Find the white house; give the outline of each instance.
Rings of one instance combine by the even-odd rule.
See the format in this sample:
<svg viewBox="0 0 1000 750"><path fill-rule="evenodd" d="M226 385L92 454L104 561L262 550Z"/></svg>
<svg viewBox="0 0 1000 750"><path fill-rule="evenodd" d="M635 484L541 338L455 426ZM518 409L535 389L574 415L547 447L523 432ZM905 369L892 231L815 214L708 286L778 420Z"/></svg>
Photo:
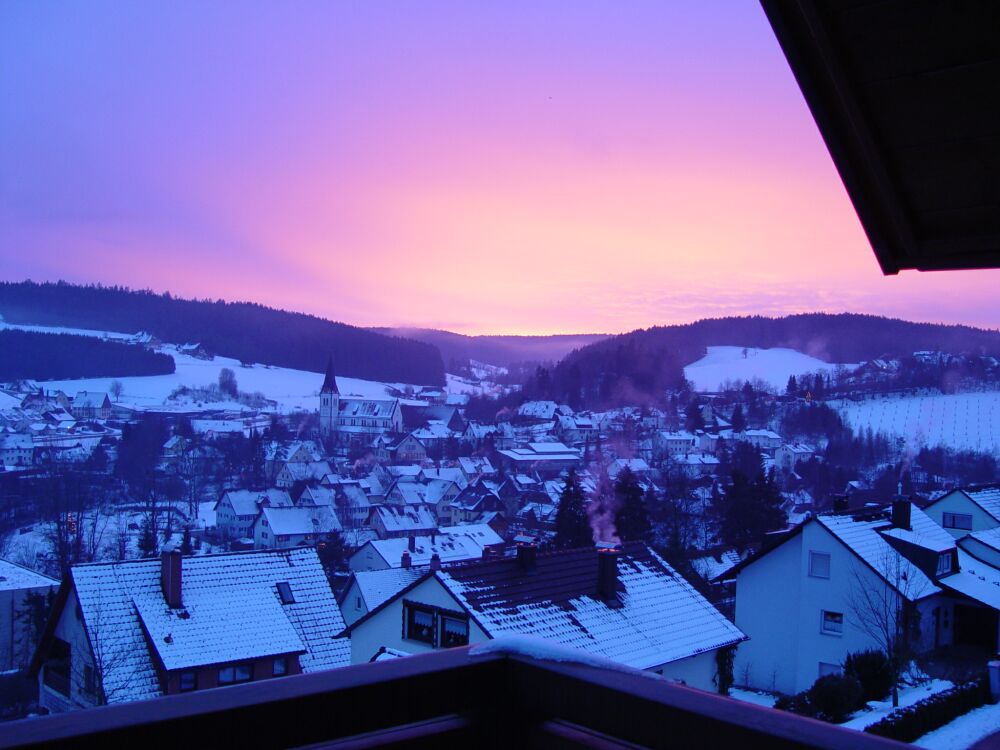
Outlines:
<svg viewBox="0 0 1000 750"><path fill-rule="evenodd" d="M17 433L0 434L0 466L18 467L31 466L34 460L34 443L31 434Z"/></svg>
<svg viewBox="0 0 1000 750"><path fill-rule="evenodd" d="M885 647L875 622L892 633L900 611L910 611L911 643L918 651L985 638L984 648L997 649L997 620L993 592L976 585L976 574L961 569L959 554L953 539L926 515L906 501L899 501L889 510L878 510L860 514L831 514L812 517L754 556L749 557L730 571L736 582L736 625L750 637L738 650L735 663L736 680L754 688L794 693L807 689L818 677L839 671L848 653ZM987 619L985 636L981 625Z"/></svg>
<svg viewBox="0 0 1000 750"><path fill-rule="evenodd" d="M373 507L370 524L380 538L384 539L409 536L426 535L437 531L437 522L428 506L424 505L416 506L409 505L403 506L382 505Z"/></svg>
<svg viewBox="0 0 1000 750"><path fill-rule="evenodd" d="M373 570L356 571L351 574L349 581L339 599L340 608L346 624L350 625L426 574L426 568L414 567L396 567Z"/></svg>
<svg viewBox="0 0 1000 750"><path fill-rule="evenodd" d="M246 552L181 558L180 552L164 552L161 558L74 566L60 588L44 635L31 666L40 683L40 705L53 712L154 698L159 696L346 666L349 653L347 641L337 637L345 625L316 552L308 547L277 552Z"/></svg>
<svg viewBox="0 0 1000 750"><path fill-rule="evenodd" d="M234 490L226 492L215 505L217 531L224 540L233 540L247 538L252 538L252 528L261 507L268 505L274 507L290 507L294 504L286 491L274 488L265 490Z"/></svg>
<svg viewBox="0 0 1000 750"><path fill-rule="evenodd" d="M255 549L284 549L304 545L315 545L330 533L341 530L341 525L333 509L328 506L273 507L265 505L261 507L251 531Z"/></svg>
<svg viewBox="0 0 1000 750"><path fill-rule="evenodd" d="M400 538L372 540L361 546L350 558L349 566L352 571L364 571L403 567L412 565L416 567L429 565L435 554L441 563L447 564L481 559L488 549L501 553L504 541L488 524L470 524L460 526L442 527L438 533Z"/></svg>
<svg viewBox="0 0 1000 750"><path fill-rule="evenodd" d="M988 484L954 489L931 503L925 509L925 513L956 538L964 536L969 533L1000 527L1000 484Z"/></svg>
<svg viewBox="0 0 1000 750"><path fill-rule="evenodd" d="M801 462L810 460L816 451L812 446L801 443L791 443L789 444L784 444L775 451L775 462L778 468L790 471L794 471L796 466Z"/></svg>
<svg viewBox="0 0 1000 750"><path fill-rule="evenodd" d="M622 550L571 550L538 556L533 545L521 545L516 558L499 559L441 569L433 565L418 578L356 620L344 631L351 636L352 663L364 663L386 649L411 653L484 642L502 635L533 635L635 668L652 671L701 689L713 690L717 669L716 651L738 644L745 636L659 557L643 545L628 545Z"/></svg>
<svg viewBox="0 0 1000 750"><path fill-rule="evenodd" d="M29 623L30 614L34 605L44 609L48 604L45 598L54 593L60 582L56 580L6 560L0 559L0 672L6 672L26 667L36 647L35 636Z"/></svg>

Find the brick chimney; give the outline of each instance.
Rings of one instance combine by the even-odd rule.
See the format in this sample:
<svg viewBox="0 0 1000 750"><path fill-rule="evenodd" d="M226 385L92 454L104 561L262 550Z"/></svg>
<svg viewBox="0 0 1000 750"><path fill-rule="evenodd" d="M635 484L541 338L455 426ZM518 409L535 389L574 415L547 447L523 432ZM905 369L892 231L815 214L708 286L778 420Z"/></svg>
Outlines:
<svg viewBox="0 0 1000 750"><path fill-rule="evenodd" d="M415 536L408 536L408 549L410 553L415 552L416 543Z"/></svg>
<svg viewBox="0 0 1000 750"><path fill-rule="evenodd" d="M597 553L598 572L597 579L597 592L600 599L611 606L620 604L618 597L618 561L620 554L620 549L616 547L600 548Z"/></svg>
<svg viewBox="0 0 1000 750"><path fill-rule="evenodd" d="M527 572L533 569L535 566L537 551L537 546L531 542L518 542L516 550L517 554L517 561L520 568L523 572Z"/></svg>
<svg viewBox="0 0 1000 750"><path fill-rule="evenodd" d="M838 513L847 511L849 507L848 499L846 495L836 495L833 500L833 511Z"/></svg>
<svg viewBox="0 0 1000 750"><path fill-rule="evenodd" d="M401 556L401 567L404 569L410 569L412 561L409 551L404 550Z"/></svg>
<svg viewBox="0 0 1000 750"><path fill-rule="evenodd" d="M899 499L892 502L891 516L892 524L897 528L911 530L911 502L907 499Z"/></svg>
<svg viewBox="0 0 1000 750"><path fill-rule="evenodd" d="M441 559L439 554L436 552L431 555L430 562L429 566L431 571L436 571L441 569Z"/></svg>
<svg viewBox="0 0 1000 750"><path fill-rule="evenodd" d="M182 553L177 549L171 549L161 552L161 587L168 607L174 609L182 607Z"/></svg>

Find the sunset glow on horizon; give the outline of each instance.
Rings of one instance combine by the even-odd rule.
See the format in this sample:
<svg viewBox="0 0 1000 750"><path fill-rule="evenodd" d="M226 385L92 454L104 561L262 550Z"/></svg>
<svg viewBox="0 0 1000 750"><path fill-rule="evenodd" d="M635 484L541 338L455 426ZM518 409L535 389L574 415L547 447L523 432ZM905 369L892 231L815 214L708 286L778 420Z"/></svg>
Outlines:
<svg viewBox="0 0 1000 750"><path fill-rule="evenodd" d="M466 333L534 334L620 331L726 315L851 311L994 328L1000 326L996 294L1000 271L882 274L828 153L766 19L756 3L502 3L425 2L204 4L87 2L66 6L17 0L0 8L0 279L120 284L188 297L251 301L365 326L435 327Z"/></svg>

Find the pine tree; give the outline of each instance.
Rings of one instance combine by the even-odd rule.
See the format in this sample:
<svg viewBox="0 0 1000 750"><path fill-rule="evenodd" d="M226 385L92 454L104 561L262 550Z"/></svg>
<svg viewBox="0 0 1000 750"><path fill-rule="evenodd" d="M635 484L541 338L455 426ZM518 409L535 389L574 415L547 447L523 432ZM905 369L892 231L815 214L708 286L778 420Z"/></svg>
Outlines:
<svg viewBox="0 0 1000 750"><path fill-rule="evenodd" d="M796 379L794 375L790 375L788 381L786 388L786 393L793 396L798 394L798 387Z"/></svg>
<svg viewBox="0 0 1000 750"><path fill-rule="evenodd" d="M745 431L747 426L741 405L739 403L734 407L731 419L732 432L738 434Z"/></svg>
<svg viewBox="0 0 1000 750"><path fill-rule="evenodd" d="M593 545L593 534L586 511L586 500L574 470L570 469L566 478L555 520L555 547L562 548L586 547Z"/></svg>
<svg viewBox="0 0 1000 750"><path fill-rule="evenodd" d="M619 537L624 541L648 541L652 531L647 507L643 499L643 492L631 470L627 466L619 474L615 484L615 491L618 501L618 508L615 520L616 529Z"/></svg>

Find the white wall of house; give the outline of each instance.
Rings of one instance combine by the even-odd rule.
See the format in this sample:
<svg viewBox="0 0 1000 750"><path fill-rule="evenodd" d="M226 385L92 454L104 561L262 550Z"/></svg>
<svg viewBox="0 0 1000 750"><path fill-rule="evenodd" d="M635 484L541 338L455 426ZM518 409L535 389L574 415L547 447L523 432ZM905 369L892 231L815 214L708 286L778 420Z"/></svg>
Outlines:
<svg viewBox="0 0 1000 750"><path fill-rule="evenodd" d="M792 694L807 689L820 676L822 665L841 665L849 652L878 647L878 643L863 628L851 608L851 593L862 581L866 586L883 587L885 582L818 523L810 522L797 535L738 572L736 588L736 625L750 637L740 645L735 659L734 676L737 684L747 683L750 687ZM830 578L809 576L809 551L830 554ZM842 632L838 634L823 632L823 610L843 614Z"/></svg>
<svg viewBox="0 0 1000 750"><path fill-rule="evenodd" d="M412 654L435 650L432 646L422 642L403 638L404 599L456 611L463 611L459 604L435 578L429 578L402 596L398 596L382 609L356 628L351 634L352 664L366 663L383 647L396 649ZM486 642L489 637L470 619L469 628L469 644Z"/></svg>
<svg viewBox="0 0 1000 750"><path fill-rule="evenodd" d="M69 698L44 685L44 667L39 673L39 705L53 712L60 712L99 705L98 695L89 693L84 690L84 675L85 667L94 668L94 661L84 626L80 617L80 610L75 592L71 590L54 631L54 636L70 644L71 654L71 685Z"/></svg>
<svg viewBox="0 0 1000 750"><path fill-rule="evenodd" d="M341 611L345 621L346 625L351 625L367 613L368 609L362 596L357 582L355 579L341 601Z"/></svg>
<svg viewBox="0 0 1000 750"><path fill-rule="evenodd" d="M717 692L715 681L717 671L716 650L707 652L664 664L649 671L661 674L668 679L680 682L686 685L708 691Z"/></svg>
<svg viewBox="0 0 1000 750"><path fill-rule="evenodd" d="M349 560L349 568L353 571L363 571L388 569L390 565L375 549L370 543L366 543L353 554Z"/></svg>
<svg viewBox="0 0 1000 750"><path fill-rule="evenodd" d="M960 538L973 531L980 531L995 528L999 525L997 520L983 510L960 491L954 491L944 496L926 508L925 513L933 520L956 538ZM971 515L971 529L962 529L947 527L944 523L944 513Z"/></svg>

